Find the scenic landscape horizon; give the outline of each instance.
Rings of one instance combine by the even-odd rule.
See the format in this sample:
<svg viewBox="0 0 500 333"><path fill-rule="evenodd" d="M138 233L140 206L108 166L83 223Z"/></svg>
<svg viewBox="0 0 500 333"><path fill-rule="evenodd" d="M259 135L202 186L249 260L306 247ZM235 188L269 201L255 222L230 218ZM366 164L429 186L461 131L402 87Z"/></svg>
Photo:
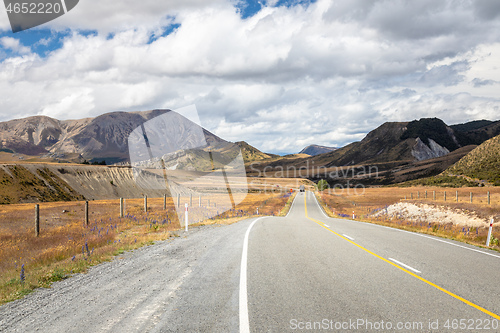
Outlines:
<svg viewBox="0 0 500 333"><path fill-rule="evenodd" d="M500 1L493 0L181 0L154 1L4 0L0 15L0 332L9 332L391 332L499 332L500 321L500 205Z"/></svg>

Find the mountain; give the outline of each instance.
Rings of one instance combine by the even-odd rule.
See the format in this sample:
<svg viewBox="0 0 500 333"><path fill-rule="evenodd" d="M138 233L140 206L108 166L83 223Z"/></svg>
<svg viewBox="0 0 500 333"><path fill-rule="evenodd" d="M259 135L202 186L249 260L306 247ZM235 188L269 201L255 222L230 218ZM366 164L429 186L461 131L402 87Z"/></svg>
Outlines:
<svg viewBox="0 0 500 333"><path fill-rule="evenodd" d="M327 179L332 185L353 186L357 184L374 185L393 184L426 177L436 176L457 162L477 146L483 142L500 129L500 122L473 122L459 125L455 125L455 129L436 118L425 118L408 122L388 122L371 131L361 141L352 143L344 147L331 152L305 158L275 159L262 161L259 165L254 165L250 171L250 175L258 176L265 170L268 175L296 177L305 177L311 180ZM375 174L369 170L376 170Z"/></svg>
<svg viewBox="0 0 500 333"><path fill-rule="evenodd" d="M300 151L299 154L306 154L312 156L314 156L322 154L331 152L337 150L338 148L322 146L318 145L309 145Z"/></svg>
<svg viewBox="0 0 500 333"><path fill-rule="evenodd" d="M444 172L443 175L448 176L457 177L455 176L470 178L474 180L485 181L498 186L500 185L500 135L488 140L473 150L459 161Z"/></svg>
<svg viewBox="0 0 500 333"><path fill-rule="evenodd" d="M457 137L463 145L479 145L488 140L500 134L500 121L495 121L482 120L478 121L473 121L468 123L449 126L457 133Z"/></svg>
<svg viewBox="0 0 500 333"><path fill-rule="evenodd" d="M389 162L392 161L419 161L444 156L461 146L456 137L453 130L442 121L436 118L432 118L428 119L424 118L410 122L386 122L376 129L368 133L366 137L362 140L351 144L327 154L316 156L315 160L316 164L325 164L325 166L340 166L355 165L363 163Z"/></svg>
<svg viewBox="0 0 500 333"><path fill-rule="evenodd" d="M128 161L128 139L130 134L142 124L156 117L171 111L169 110L154 110L139 112L112 112L97 117L77 120L66 120L62 121L44 116L38 116L4 122L0 123L0 150L28 155L49 154L63 157L69 154L79 155L81 160L105 160L109 163ZM206 140L209 145L215 147L221 144L226 144L226 141L203 129ZM180 127L179 132L184 130Z"/></svg>
<svg viewBox="0 0 500 333"><path fill-rule="evenodd" d="M322 164L326 166L342 166L375 163L382 163L394 161L404 161L413 162L426 160L444 156L462 147L480 144L494 136L500 134L500 122L481 121L451 126L446 125L442 120L435 118L424 118L408 122L387 122L371 132L360 142L355 142L330 153L317 156L313 159L316 164Z"/></svg>

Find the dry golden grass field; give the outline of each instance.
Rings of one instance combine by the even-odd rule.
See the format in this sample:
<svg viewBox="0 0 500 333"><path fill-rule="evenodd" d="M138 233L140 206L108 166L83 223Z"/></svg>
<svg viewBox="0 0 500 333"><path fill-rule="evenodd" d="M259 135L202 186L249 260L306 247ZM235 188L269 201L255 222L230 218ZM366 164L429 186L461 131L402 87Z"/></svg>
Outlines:
<svg viewBox="0 0 500 333"><path fill-rule="evenodd" d="M404 229L411 231L421 232L462 241L480 246L485 246L488 229L486 221L494 218L493 236L491 248L499 250L500 222L500 189L493 187L454 188L432 187L382 187L376 188L356 189L318 192L318 198L330 216L345 218L352 218L353 213L357 220L375 223ZM423 216L419 221L405 219L403 216L385 214L385 208L398 203L405 203L418 206L425 205L428 209L447 212L456 212L465 217L476 218L484 220L483 226L463 226L456 221L443 223L439 218L430 221ZM488 204L488 192L490 192L490 203ZM470 201L472 192L472 204Z"/></svg>
<svg viewBox="0 0 500 333"><path fill-rule="evenodd" d="M120 218L119 200L89 201L89 226L85 225L84 202L60 202L40 204L40 236L35 238L35 204L0 205L0 304L19 298L40 287L48 287L53 282L83 271L90 266L109 260L125 251L177 236L180 225L177 216L173 200L168 198L165 211L163 207L163 198L149 198L147 202L147 212L144 211L144 199L126 199L124 217ZM271 192L266 194L258 193L251 193L234 209L222 207L222 196L214 195L202 196L202 207L198 207L200 198L193 198L193 207L189 210L191 224L226 224L256 215L259 208L259 215L276 215L285 214L290 205L291 195ZM181 198L181 207L191 199Z"/></svg>

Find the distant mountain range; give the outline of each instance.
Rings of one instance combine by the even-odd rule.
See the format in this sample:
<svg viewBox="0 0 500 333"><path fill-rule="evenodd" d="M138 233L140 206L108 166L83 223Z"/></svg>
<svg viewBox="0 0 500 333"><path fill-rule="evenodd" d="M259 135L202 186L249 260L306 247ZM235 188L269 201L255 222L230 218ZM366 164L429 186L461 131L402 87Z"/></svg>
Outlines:
<svg viewBox="0 0 500 333"><path fill-rule="evenodd" d="M408 122L388 122L368 133L364 139L341 148L312 145L305 148L297 155L280 156L265 153L243 141L235 143L241 150L246 163L259 161L258 166L252 168L253 173L258 174L257 170L269 167L273 169L286 167L303 168L312 165L328 168L347 168L355 166L376 165L380 172L376 180L357 177L358 182L371 182L375 184L387 184L436 175L450 167L479 145L492 138L500 135L500 121L483 120L449 126L438 118L424 118ZM153 110L141 112L112 112L93 118L63 121L43 116L25 118L0 123L0 151L19 154L43 156L76 162L104 160L108 163L129 162L128 138L132 131L154 118L170 112L170 110ZM190 167L210 168L210 161L200 157L201 152L192 151L170 162L165 160L167 167L173 167L180 162ZM203 129L208 149L215 154L224 154L233 144ZM489 149L482 149L474 154L489 155ZM183 135L188 135L189 130L175 127ZM482 159L482 165L491 165L497 162L486 162ZM311 179L315 179L315 175L307 175ZM474 160L480 159L477 155Z"/></svg>
<svg viewBox="0 0 500 333"><path fill-rule="evenodd" d="M0 151L31 155L37 155L44 154L70 160L104 160L108 163L125 162L129 160L128 137L133 130L149 120L166 113L171 110L154 110L141 112L112 112L97 117L77 120L66 120L62 121L44 116L38 116L4 122L0 123ZM213 147L226 144L228 142L203 129L208 144Z"/></svg>
<svg viewBox="0 0 500 333"><path fill-rule="evenodd" d="M299 154L306 154L312 156L320 155L321 154L328 153L337 150L338 148L333 147L329 147L317 145L309 145L300 151Z"/></svg>
<svg viewBox="0 0 500 333"><path fill-rule="evenodd" d="M270 170L295 170L300 169L304 170L312 166L325 168L329 170L333 168L346 170L355 168L363 170L372 166L378 170L377 175L368 174L327 179L332 183L339 184L352 184L361 183L365 185L371 185L392 184L439 174L460 160L478 145L491 138L500 134L500 121L476 121L468 123L450 126L446 125L442 120L435 118L425 118L409 122L388 122L367 134L364 139L333 151L306 158L296 158L296 159L264 161L260 163L259 168L270 174ZM319 175L309 171L307 178L317 180L325 178L324 174ZM258 175L257 168L253 166L252 175ZM285 176L295 176L288 171Z"/></svg>

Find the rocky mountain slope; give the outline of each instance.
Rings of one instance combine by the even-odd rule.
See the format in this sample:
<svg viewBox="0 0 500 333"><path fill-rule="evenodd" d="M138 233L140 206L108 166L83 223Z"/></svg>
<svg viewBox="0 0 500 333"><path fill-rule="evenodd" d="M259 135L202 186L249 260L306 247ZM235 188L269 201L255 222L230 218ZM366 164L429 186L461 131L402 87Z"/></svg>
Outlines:
<svg viewBox="0 0 500 333"><path fill-rule="evenodd" d="M14 120L0 123L0 150L28 155L49 154L63 156L70 154L80 155L80 160L105 160L109 163L128 161L128 138L131 132L146 122L171 110L153 110L141 112L114 112L105 114L95 118L89 118L77 120L66 120L62 121L48 117L40 116ZM226 143L226 141L203 129L207 142L211 145L215 146Z"/></svg>

